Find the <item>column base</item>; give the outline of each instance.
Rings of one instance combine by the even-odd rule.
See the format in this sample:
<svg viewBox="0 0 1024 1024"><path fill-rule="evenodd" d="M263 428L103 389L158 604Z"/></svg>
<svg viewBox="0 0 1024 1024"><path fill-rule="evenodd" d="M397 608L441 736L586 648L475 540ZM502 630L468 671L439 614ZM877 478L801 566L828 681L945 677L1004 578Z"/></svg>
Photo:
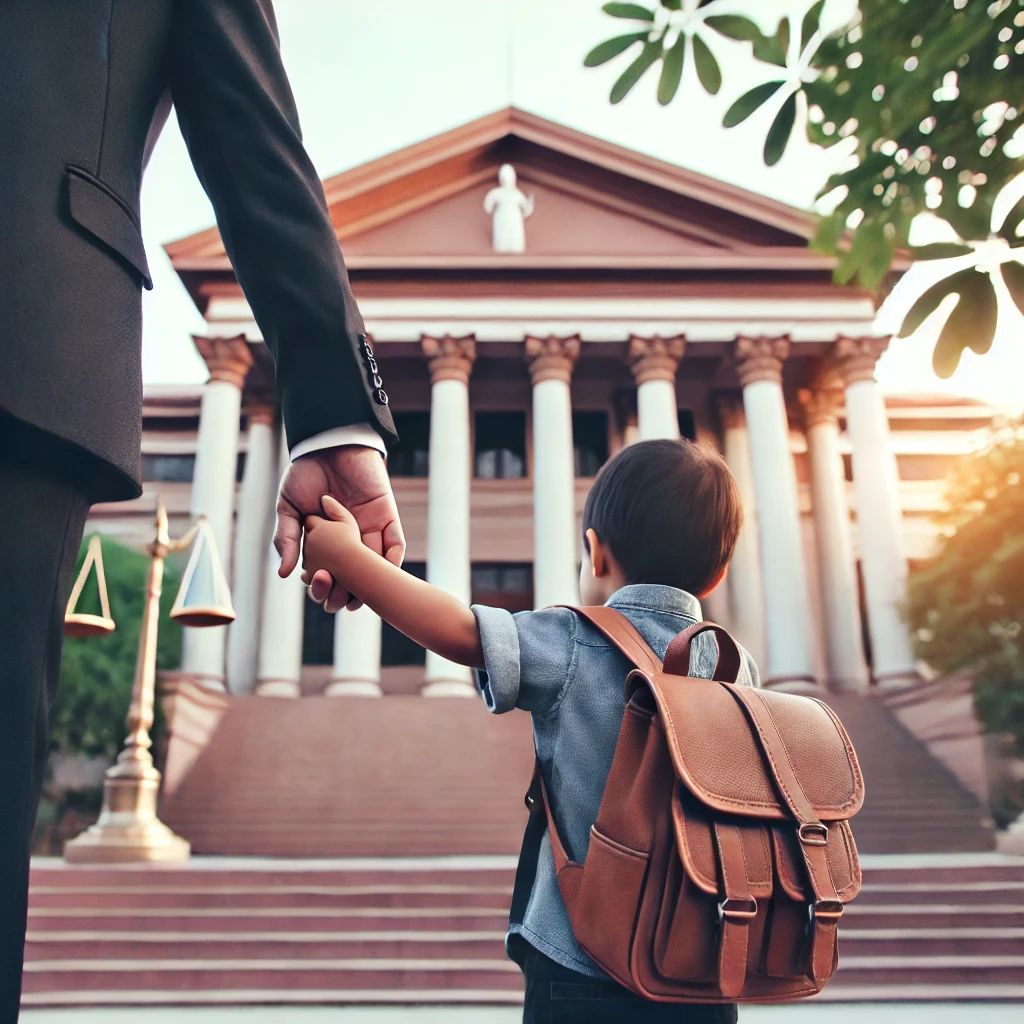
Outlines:
<svg viewBox="0 0 1024 1024"><path fill-rule="evenodd" d="M868 681L866 677L863 678L829 678L827 688L829 692L838 693L858 693L863 694L868 692Z"/></svg>
<svg viewBox="0 0 1024 1024"><path fill-rule="evenodd" d="M217 675L183 671L178 674L180 679L186 679L195 683L200 686L213 692L223 693L227 692L226 681L224 675Z"/></svg>
<svg viewBox="0 0 1024 1024"><path fill-rule="evenodd" d="M264 680L258 682L254 692L257 697L285 698L296 698L300 696L300 687L298 682L293 680Z"/></svg>
<svg viewBox="0 0 1024 1024"><path fill-rule="evenodd" d="M996 848L999 853L1009 855L1024 856L1024 812L1005 830L996 836Z"/></svg>
<svg viewBox="0 0 1024 1024"><path fill-rule="evenodd" d="M818 695L823 694L823 689L814 677L806 676L780 676L768 678L762 681L763 688L781 692Z"/></svg>
<svg viewBox="0 0 1024 1024"><path fill-rule="evenodd" d="M891 691L898 690L917 685L923 682L923 678L916 668L901 670L873 675L874 685L878 690Z"/></svg>
<svg viewBox="0 0 1024 1024"><path fill-rule="evenodd" d="M383 697L383 692L379 683L373 680L343 679L336 679L330 681L323 691L323 696L332 697L366 696L371 697Z"/></svg>
<svg viewBox="0 0 1024 1024"><path fill-rule="evenodd" d="M420 693L422 697L451 697L474 698L478 697L478 692L474 685L463 680L430 680L421 688Z"/></svg>

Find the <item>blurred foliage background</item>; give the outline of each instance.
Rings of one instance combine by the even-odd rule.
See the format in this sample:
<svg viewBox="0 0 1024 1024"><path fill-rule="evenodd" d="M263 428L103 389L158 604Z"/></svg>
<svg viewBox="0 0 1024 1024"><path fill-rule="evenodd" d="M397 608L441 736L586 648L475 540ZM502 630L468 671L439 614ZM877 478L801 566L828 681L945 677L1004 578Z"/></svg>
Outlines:
<svg viewBox="0 0 1024 1024"><path fill-rule="evenodd" d="M965 347L982 354L990 348L997 324L997 294L1005 290L1019 311L1024 312L1024 195L1017 197L1008 213L993 214L1006 187L1013 189L1024 164L1021 74L1024 55L1024 0L817 0L801 16L778 16L778 5L762 0L662 0L658 3L605 3L603 9L615 26L615 34L592 48L583 62L591 68L620 59L625 67L611 88L610 102L618 103L649 73L657 76L657 101L665 105L686 94L680 88L689 67L700 88L712 95L729 86L728 72L738 54L763 72L764 81L737 97L724 114L724 127L737 126L763 107L772 114L761 155L767 165L777 164L798 130L816 147L836 148L841 168L825 182L816 198L820 214L813 245L836 258L835 280L879 291L898 257L949 260L949 272L922 294L899 332L909 335L951 295L958 299L943 306L946 319L932 355L937 374L951 376ZM916 248L910 245L911 224L924 212L944 220L947 240Z"/></svg>
<svg viewBox="0 0 1024 1024"><path fill-rule="evenodd" d="M960 460L950 479L947 509L940 521L944 533L934 560L911 576L907 609L919 655L942 674L969 671L974 677L974 699L977 712L987 731L1012 734L1018 753L1024 757L1024 648L1021 635L1024 614L1024 419L1017 419L996 430L985 448Z"/></svg>

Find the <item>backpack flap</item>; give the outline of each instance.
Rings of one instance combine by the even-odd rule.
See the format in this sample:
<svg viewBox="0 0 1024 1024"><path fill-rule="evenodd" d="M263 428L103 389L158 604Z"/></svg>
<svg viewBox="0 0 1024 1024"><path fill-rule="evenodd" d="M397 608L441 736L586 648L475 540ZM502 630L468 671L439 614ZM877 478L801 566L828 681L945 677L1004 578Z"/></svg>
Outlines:
<svg viewBox="0 0 1024 1024"><path fill-rule="evenodd" d="M861 807L864 795L863 780L852 744L839 720L825 704L814 698L783 692L740 687L730 683L661 673L651 676L634 671L630 678L631 689L649 688L656 705L677 776L691 794L715 812L781 821L792 820L789 804L781 790L761 729L748 712L746 701L758 701L777 732L773 747L784 747L790 767L797 774L816 817L822 823L850 818Z"/></svg>

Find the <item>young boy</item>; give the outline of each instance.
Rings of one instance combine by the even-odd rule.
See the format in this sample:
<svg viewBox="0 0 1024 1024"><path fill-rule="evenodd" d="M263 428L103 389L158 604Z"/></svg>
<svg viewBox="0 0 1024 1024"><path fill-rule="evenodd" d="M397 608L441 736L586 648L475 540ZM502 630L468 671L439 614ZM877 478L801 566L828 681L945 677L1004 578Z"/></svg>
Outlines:
<svg viewBox="0 0 1024 1024"><path fill-rule="evenodd" d="M330 497L323 498L325 518L307 519L304 554L307 583L318 569L326 569L338 583L419 644L455 662L476 668L478 685L488 709L499 714L517 707L532 713L536 748L557 826L572 859L582 863L604 789L624 711L624 681L629 669L624 657L587 623L565 607L518 613L476 605L470 609L446 593L403 572L363 546L353 517ZM723 460L711 449L685 441L639 442L621 451L600 470L582 513L585 555L579 580L582 604L609 604L629 619L660 658L675 634L701 619L700 600L723 581L743 517L737 484ZM558 890L549 840L543 835L532 881L524 907L514 907L507 940L508 953L523 967L526 983L524 1021L638 1024L649 1021L735 1022L736 1007L657 1004L639 998L607 977L576 943ZM694 642L693 674L709 677L718 655L713 637L704 633ZM744 653L740 682L757 686L757 669Z"/></svg>

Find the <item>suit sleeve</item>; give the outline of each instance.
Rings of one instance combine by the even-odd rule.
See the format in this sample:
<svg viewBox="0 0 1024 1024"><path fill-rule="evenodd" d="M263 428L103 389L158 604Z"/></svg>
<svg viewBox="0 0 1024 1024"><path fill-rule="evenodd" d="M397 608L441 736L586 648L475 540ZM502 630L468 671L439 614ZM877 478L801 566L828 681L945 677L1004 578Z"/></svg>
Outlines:
<svg viewBox="0 0 1024 1024"><path fill-rule="evenodd" d="M294 101L282 61L271 0L177 0L169 56L171 89L180 127L197 173L213 205L226 250L275 362L282 413L290 448L321 432L361 422L369 422L389 445L396 440L392 415L373 382L361 337L364 331L318 176L304 148Z"/></svg>

